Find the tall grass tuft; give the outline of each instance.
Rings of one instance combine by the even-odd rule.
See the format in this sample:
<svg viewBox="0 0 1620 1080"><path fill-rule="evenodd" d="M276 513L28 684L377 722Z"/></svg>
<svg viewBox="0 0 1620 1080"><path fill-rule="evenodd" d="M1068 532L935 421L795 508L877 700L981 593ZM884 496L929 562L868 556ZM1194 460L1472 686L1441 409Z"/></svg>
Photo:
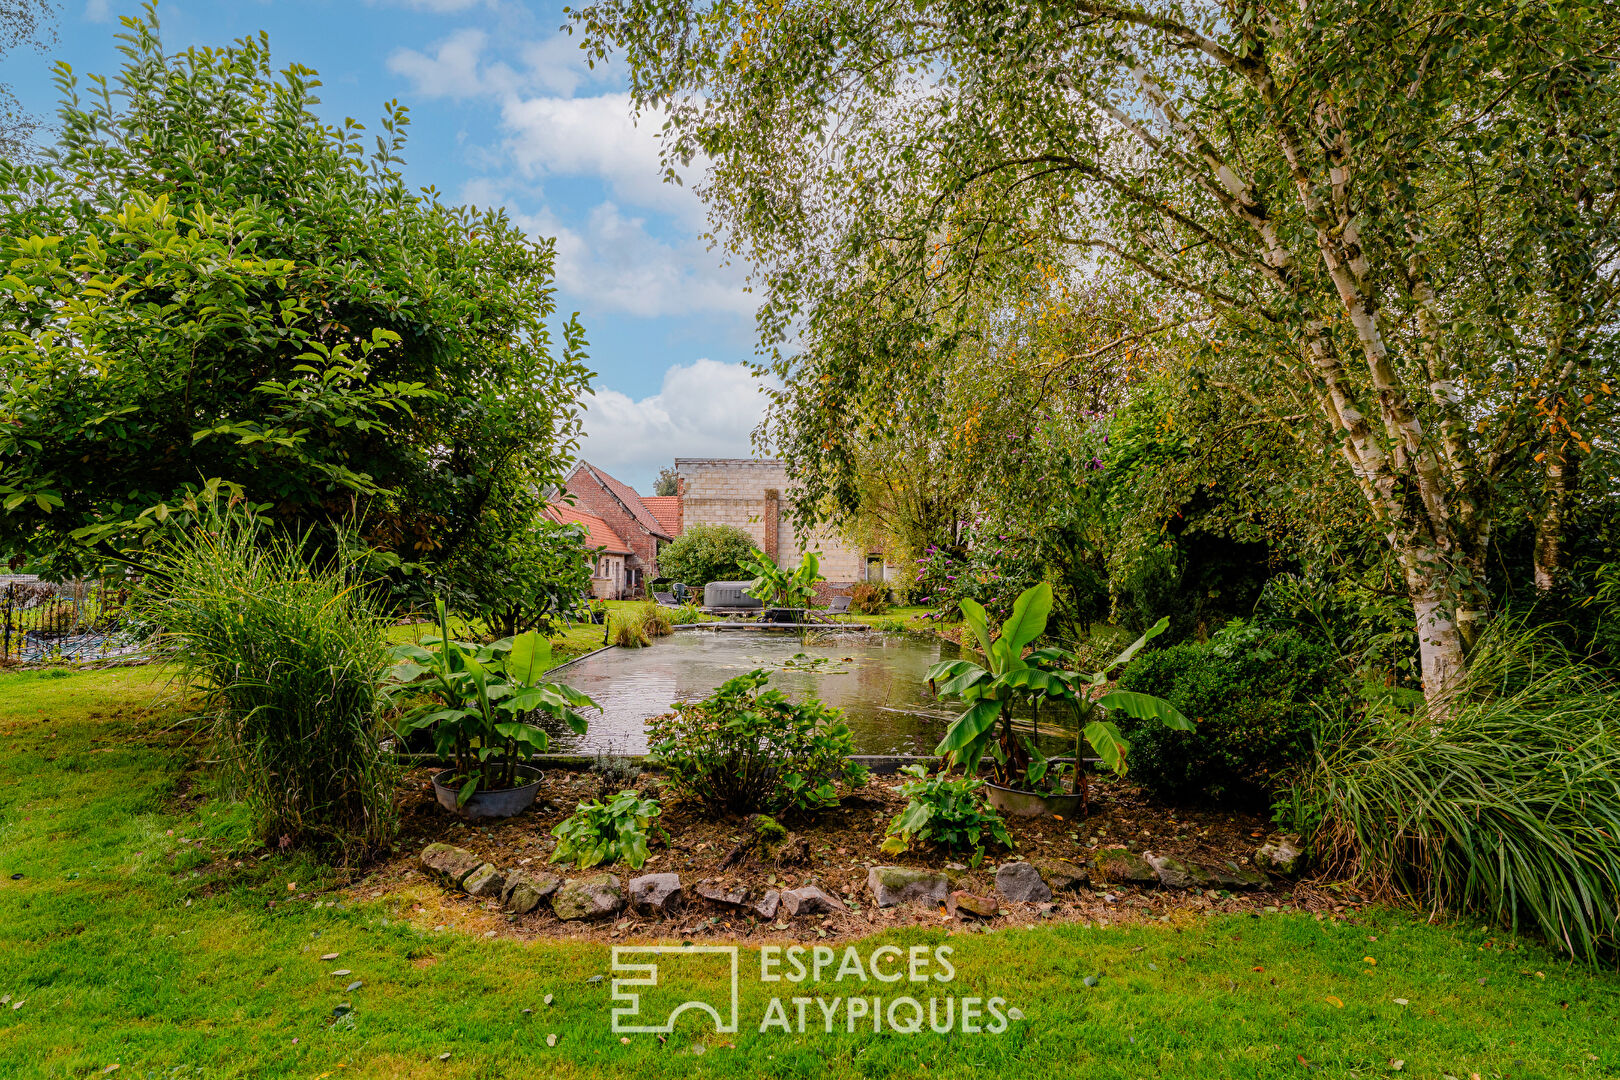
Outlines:
<svg viewBox="0 0 1620 1080"><path fill-rule="evenodd" d="M164 551L158 569L166 580L153 586L146 600L147 612L180 662L183 685L201 696L229 785L246 803L258 836L267 843L310 846L354 861L386 846L395 831L397 773L390 756L381 750L381 684L388 658L381 617L362 589L354 565L343 558L316 566L304 547L237 510L214 515L209 527L196 530Z"/></svg>
<svg viewBox="0 0 1620 1080"><path fill-rule="evenodd" d="M1323 821L1315 844L1331 868L1346 872L1385 895L1404 895L1436 912L1468 911L1505 926L1534 929L1572 956L1591 962L1616 955L1620 928L1620 688L1602 673L1563 652L1546 633L1502 621L1488 632L1472 657L1467 686L1444 713L1393 713L1367 722L1361 731L1324 750L1295 797L1319 809Z"/></svg>

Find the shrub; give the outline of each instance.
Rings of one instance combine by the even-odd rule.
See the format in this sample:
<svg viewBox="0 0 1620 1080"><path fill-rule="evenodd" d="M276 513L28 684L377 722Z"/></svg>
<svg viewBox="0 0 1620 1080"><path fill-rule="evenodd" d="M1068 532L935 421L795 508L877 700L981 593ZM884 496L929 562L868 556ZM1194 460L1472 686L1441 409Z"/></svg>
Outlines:
<svg viewBox="0 0 1620 1080"><path fill-rule="evenodd" d="M704 701L679 703L670 714L649 721L649 740L673 790L717 813L805 813L837 804L839 783L854 787L866 783L867 769L848 760L853 750L852 737L839 711L813 699L801 704L790 701L778 690L762 690L769 678L764 670L756 670L727 681Z"/></svg>
<svg viewBox="0 0 1620 1080"><path fill-rule="evenodd" d="M688 602L668 612L668 616L675 625L691 625L703 622L701 610L697 604Z"/></svg>
<svg viewBox="0 0 1620 1080"><path fill-rule="evenodd" d="M700 590L708 583L719 580L744 580L755 576L743 569L743 562L751 556L758 542L748 533L737 526L718 524L699 524L686 527L680 536L660 550L657 557L659 570L662 575Z"/></svg>
<svg viewBox="0 0 1620 1080"><path fill-rule="evenodd" d="M982 791L985 782L973 777L951 775L944 772L930 777L922 764L906 766L900 771L917 778L901 786L900 793L910 800L906 808L891 821L881 850L891 854L902 854L915 842L930 843L951 850L972 850L974 866L983 858L984 840L987 836L1009 849L1014 846L1003 821L994 809L987 807Z"/></svg>
<svg viewBox="0 0 1620 1080"><path fill-rule="evenodd" d="M886 587L872 583L860 582L851 587L850 597L851 601L850 606L853 611L868 615L882 615L889 609L889 593Z"/></svg>
<svg viewBox="0 0 1620 1080"><path fill-rule="evenodd" d="M1620 687L1609 677L1558 650L1546 629L1530 631L1500 622L1486 633L1472 655L1466 685L1445 711L1389 712L1347 729L1323 750L1314 769L1290 792L1289 804L1311 808L1322 823L1312 846L1331 871L1345 873L1381 894L1403 894L1436 912L1467 911L1515 929L1528 924L1565 952L1590 962L1620 947Z"/></svg>
<svg viewBox="0 0 1620 1080"><path fill-rule="evenodd" d="M559 840L550 862L571 861L578 870L621 861L632 869L640 869L649 858L648 843L653 828L652 821L662 813L657 799L640 797L636 790L623 790L610 803L578 802L575 812L550 831Z"/></svg>
<svg viewBox="0 0 1620 1080"><path fill-rule="evenodd" d="M179 660L181 683L200 697L229 786L245 801L257 839L334 850L346 859L361 858L387 845L395 830L396 769L380 748L382 683L389 656L379 615L343 561L313 566L300 542L271 533L259 520L240 511L202 510L205 527L177 536L156 559L163 579L144 599L145 616L160 627Z"/></svg>
<svg viewBox="0 0 1620 1080"><path fill-rule="evenodd" d="M1118 689L1158 694L1197 724L1195 732L1174 731L1160 724L1123 718L1120 726L1132 745L1131 774L1146 787L1164 797L1225 799L1258 803L1311 758L1317 714L1311 703L1340 682L1333 655L1290 630L1250 639L1247 628L1224 632L1208 643L1189 643L1141 654L1127 666L1118 681Z"/></svg>

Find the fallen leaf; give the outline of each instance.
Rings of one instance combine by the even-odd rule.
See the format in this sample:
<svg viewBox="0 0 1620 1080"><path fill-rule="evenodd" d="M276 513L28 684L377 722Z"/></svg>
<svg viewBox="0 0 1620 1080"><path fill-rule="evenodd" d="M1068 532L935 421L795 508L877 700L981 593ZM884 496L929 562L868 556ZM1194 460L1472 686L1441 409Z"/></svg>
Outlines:
<svg viewBox="0 0 1620 1080"><path fill-rule="evenodd" d="M544 996L543 1000L543 1004L547 1005L551 1005L554 999L552 994L549 993Z"/></svg>
<svg viewBox="0 0 1620 1080"><path fill-rule="evenodd" d="M628 1036L621 1036L620 1040L621 1044L626 1045L630 1044L631 1040Z"/></svg>
<svg viewBox="0 0 1620 1080"><path fill-rule="evenodd" d="M329 975L338 977L350 975L352 973L350 969L337 969L329 972Z"/></svg>
<svg viewBox="0 0 1620 1080"><path fill-rule="evenodd" d="M1404 1069L1405 1062L1401 1059L1390 1059L1390 1065L1393 1071L1400 1071Z"/></svg>
<svg viewBox="0 0 1620 1080"><path fill-rule="evenodd" d="M1364 962L1368 964L1377 965L1377 960L1370 956L1364 957Z"/></svg>
<svg viewBox="0 0 1620 1080"><path fill-rule="evenodd" d="M289 882L286 889L290 892L296 892L297 888L297 882Z"/></svg>
<svg viewBox="0 0 1620 1080"><path fill-rule="evenodd" d="M1396 998L1392 1000L1396 1004L1404 1006L1409 1005L1408 999L1400 998Z"/></svg>
<svg viewBox="0 0 1620 1080"><path fill-rule="evenodd" d="M550 1047L555 1047L557 1040L557 1036L554 1032L546 1036L546 1044Z"/></svg>
<svg viewBox="0 0 1620 1080"><path fill-rule="evenodd" d="M335 952L332 953L324 954L320 957L324 961L330 961L339 958L340 954Z"/></svg>
<svg viewBox="0 0 1620 1080"><path fill-rule="evenodd" d="M1336 996L1330 995L1325 998L1326 1002L1337 1008L1343 1008L1344 1004L1342 1000Z"/></svg>

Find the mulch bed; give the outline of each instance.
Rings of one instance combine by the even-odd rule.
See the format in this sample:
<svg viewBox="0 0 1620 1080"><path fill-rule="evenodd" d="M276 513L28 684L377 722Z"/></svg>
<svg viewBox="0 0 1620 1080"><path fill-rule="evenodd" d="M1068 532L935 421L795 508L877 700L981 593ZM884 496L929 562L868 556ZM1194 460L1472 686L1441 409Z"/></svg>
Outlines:
<svg viewBox="0 0 1620 1080"><path fill-rule="evenodd" d="M1366 900L1340 885L1275 880L1270 888L1244 892L1150 888L1095 884L1040 905L1003 903L996 919L959 922L940 905L916 903L878 909L866 885L869 866L896 865L939 870L968 860L960 853L914 850L897 857L879 851L887 824L905 805L897 790L904 777L880 776L812 820L782 822L795 834L780 861L765 860L747 844L751 831L745 820L717 821L669 794L656 774L644 774L635 786L665 803L660 823L669 835L653 841L653 856L639 872L615 865L583 872L547 861L555 845L549 831L581 801L611 796L620 786L593 772L549 772L534 808L510 820L469 823L443 811L434 798L426 769L407 778L401 837L396 854L376 864L349 892L355 899L383 899L410 921L499 936L596 940L661 939L765 942L856 938L889 926L920 925L983 929L1048 920L1109 924L1149 920L1176 921L1195 914L1301 910L1342 917ZM1197 862L1249 866L1252 853L1270 834L1268 820L1253 812L1167 806L1127 782L1095 784L1092 813L1081 821L1007 818L1017 853L988 852L982 866L968 869L956 887L993 898L995 865L1008 858L1065 858L1083 864L1100 848L1119 847ZM519 868L574 877L609 871L625 881L639 874L677 872L686 891L687 902L677 914L651 917L627 913L597 923L561 922L545 906L530 915L504 915L496 902L442 889L424 875L417 857L433 841L467 848L505 872ZM725 908L693 896L692 887L704 879L784 890L814 883L851 906L847 913L766 921L749 911Z"/></svg>

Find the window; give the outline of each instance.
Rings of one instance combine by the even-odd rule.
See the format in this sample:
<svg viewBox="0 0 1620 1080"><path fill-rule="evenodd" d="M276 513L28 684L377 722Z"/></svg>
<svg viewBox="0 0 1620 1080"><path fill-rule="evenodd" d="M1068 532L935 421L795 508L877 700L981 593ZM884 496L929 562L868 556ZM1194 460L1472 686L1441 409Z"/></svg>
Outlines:
<svg viewBox="0 0 1620 1080"><path fill-rule="evenodd" d="M866 562L866 581L870 583L882 583L884 579L884 561L881 552L867 555Z"/></svg>

